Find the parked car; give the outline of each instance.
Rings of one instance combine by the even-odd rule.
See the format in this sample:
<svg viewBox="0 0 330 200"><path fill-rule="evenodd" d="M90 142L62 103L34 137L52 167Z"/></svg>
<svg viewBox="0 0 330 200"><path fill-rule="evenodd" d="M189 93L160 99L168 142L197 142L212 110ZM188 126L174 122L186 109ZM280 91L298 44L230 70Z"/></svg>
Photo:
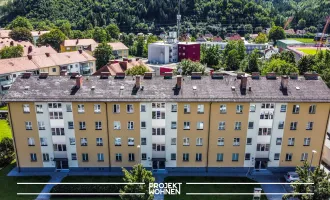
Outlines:
<svg viewBox="0 0 330 200"><path fill-rule="evenodd" d="M299 175L295 172L287 172L286 176L285 174L284 177L287 183L288 182L294 182L299 180Z"/></svg>

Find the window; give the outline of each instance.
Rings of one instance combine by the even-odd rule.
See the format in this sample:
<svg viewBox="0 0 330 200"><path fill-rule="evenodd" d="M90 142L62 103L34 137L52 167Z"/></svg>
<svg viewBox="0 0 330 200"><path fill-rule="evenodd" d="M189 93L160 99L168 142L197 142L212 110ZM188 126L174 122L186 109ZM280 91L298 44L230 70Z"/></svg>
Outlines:
<svg viewBox="0 0 330 200"><path fill-rule="evenodd" d="M152 128L152 135L165 135L165 128Z"/></svg>
<svg viewBox="0 0 330 200"><path fill-rule="evenodd" d="M254 122L249 122L248 125L248 129L253 129L254 127Z"/></svg>
<svg viewBox="0 0 330 200"><path fill-rule="evenodd" d="M48 146L47 142L47 138L40 138L40 145L43 146Z"/></svg>
<svg viewBox="0 0 330 200"><path fill-rule="evenodd" d="M246 146L247 145L252 145L252 138L247 138Z"/></svg>
<svg viewBox="0 0 330 200"><path fill-rule="evenodd" d="M233 146L239 146L240 144L240 138L234 138Z"/></svg>
<svg viewBox="0 0 330 200"><path fill-rule="evenodd" d="M63 119L63 115L62 112L50 112L49 115L50 115L50 119Z"/></svg>
<svg viewBox="0 0 330 200"><path fill-rule="evenodd" d="M28 146L35 146L35 143L34 138L28 138Z"/></svg>
<svg viewBox="0 0 330 200"><path fill-rule="evenodd" d="M141 159L143 160L147 160L147 154L146 153L142 153Z"/></svg>
<svg viewBox="0 0 330 200"><path fill-rule="evenodd" d="M293 109L292 113L295 114L299 114L300 108L300 106L298 105L293 105Z"/></svg>
<svg viewBox="0 0 330 200"><path fill-rule="evenodd" d="M88 145L87 138L81 138L81 146L87 146Z"/></svg>
<svg viewBox="0 0 330 200"><path fill-rule="evenodd" d="M37 160L37 158L36 153L30 153L30 158L31 162L36 162Z"/></svg>
<svg viewBox="0 0 330 200"><path fill-rule="evenodd" d="M74 129L74 126L73 121L68 121L68 129Z"/></svg>
<svg viewBox="0 0 330 200"><path fill-rule="evenodd" d="M306 161L308 158L308 153L302 153L301 156L301 161Z"/></svg>
<svg viewBox="0 0 330 200"><path fill-rule="evenodd" d="M294 146L295 140L295 138L288 138L288 146Z"/></svg>
<svg viewBox="0 0 330 200"><path fill-rule="evenodd" d="M171 129L177 129L177 123L174 121L172 121L171 124Z"/></svg>
<svg viewBox="0 0 330 200"><path fill-rule="evenodd" d="M241 122L235 122L235 130L241 130Z"/></svg>
<svg viewBox="0 0 330 200"><path fill-rule="evenodd" d="M134 161L135 159L134 153L129 153L129 154L128 158L129 156L129 161Z"/></svg>
<svg viewBox="0 0 330 200"><path fill-rule="evenodd" d="M197 107L197 113L199 114L203 114L204 112L204 105L203 104L199 104Z"/></svg>
<svg viewBox="0 0 330 200"><path fill-rule="evenodd" d="M38 121L38 129L41 130L45 130L45 125L43 121Z"/></svg>
<svg viewBox="0 0 330 200"><path fill-rule="evenodd" d="M116 161L118 162L122 161L122 154L118 153L116 155Z"/></svg>
<svg viewBox="0 0 330 200"><path fill-rule="evenodd" d="M94 104L94 112L96 113L100 113L101 111L101 105L99 104Z"/></svg>
<svg viewBox="0 0 330 200"><path fill-rule="evenodd" d="M202 146L203 144L203 138L197 138L196 141L196 146Z"/></svg>
<svg viewBox="0 0 330 200"><path fill-rule="evenodd" d="M219 125L218 130L225 130L225 123L226 122L222 121L218 123L220 124Z"/></svg>
<svg viewBox="0 0 330 200"><path fill-rule="evenodd" d="M30 109L29 104L23 104L23 113L30 113Z"/></svg>
<svg viewBox="0 0 330 200"><path fill-rule="evenodd" d="M286 112L287 106L285 105L281 105L280 112Z"/></svg>
<svg viewBox="0 0 330 200"><path fill-rule="evenodd" d="M42 105L36 105L36 113L43 113L43 110Z"/></svg>
<svg viewBox="0 0 330 200"><path fill-rule="evenodd" d="M190 112L190 105L189 104L185 104L184 107L184 112L185 114L189 114Z"/></svg>
<svg viewBox="0 0 330 200"><path fill-rule="evenodd" d="M79 129L82 130L86 130L86 125L84 121L83 122L79 122Z"/></svg>
<svg viewBox="0 0 330 200"><path fill-rule="evenodd" d="M67 104L66 107L66 111L68 112L72 112L72 105L71 104Z"/></svg>
<svg viewBox="0 0 330 200"><path fill-rule="evenodd" d="M152 146L153 151L165 151L165 144L157 144L153 143Z"/></svg>
<svg viewBox="0 0 330 200"><path fill-rule="evenodd" d="M190 122L184 122L184 130L190 130Z"/></svg>
<svg viewBox="0 0 330 200"><path fill-rule="evenodd" d="M189 138L183 138L183 146L189 146L190 145L189 140Z"/></svg>
<svg viewBox="0 0 330 200"><path fill-rule="evenodd" d="M258 135L265 135L263 136L267 135L271 135L271 128L259 128Z"/></svg>
<svg viewBox="0 0 330 200"><path fill-rule="evenodd" d="M183 161L189 161L189 153L183 153Z"/></svg>
<svg viewBox="0 0 330 200"><path fill-rule="evenodd" d="M315 122L308 122L306 126L306 130L312 130L313 128L313 123Z"/></svg>
<svg viewBox="0 0 330 200"><path fill-rule="evenodd" d="M134 138L128 138L128 146L134 146Z"/></svg>
<svg viewBox="0 0 330 200"><path fill-rule="evenodd" d="M70 145L75 145L76 143L75 138L69 138Z"/></svg>
<svg viewBox="0 0 330 200"><path fill-rule="evenodd" d="M26 131L27 130L32 130L32 122L25 122Z"/></svg>
<svg viewBox="0 0 330 200"><path fill-rule="evenodd" d="M218 138L217 145L220 146L224 146L224 138L222 137L220 138Z"/></svg>
<svg viewBox="0 0 330 200"><path fill-rule="evenodd" d="M142 112L146 112L146 105L142 104L140 107L140 111Z"/></svg>
<svg viewBox="0 0 330 200"><path fill-rule="evenodd" d="M176 145L176 138L171 138L171 145Z"/></svg>
<svg viewBox="0 0 330 200"><path fill-rule="evenodd" d="M176 104L172 104L171 107L171 112L177 112L177 105Z"/></svg>
<svg viewBox="0 0 330 200"><path fill-rule="evenodd" d="M304 146L310 146L311 138L304 138Z"/></svg>
<svg viewBox="0 0 330 200"><path fill-rule="evenodd" d="M133 130L134 128L134 122L132 121L128 121L128 124L127 129L129 130Z"/></svg>
<svg viewBox="0 0 330 200"><path fill-rule="evenodd" d="M117 138L119 137L115 138L115 146L121 146L121 138Z"/></svg>
<svg viewBox="0 0 330 200"><path fill-rule="evenodd" d="M309 110L309 114L315 114L316 110L316 105L310 105Z"/></svg>
<svg viewBox="0 0 330 200"><path fill-rule="evenodd" d="M285 160L288 161L292 161L292 153L287 153L286 156Z"/></svg>
<svg viewBox="0 0 330 200"><path fill-rule="evenodd" d="M82 153L82 161L84 162L88 162L88 153Z"/></svg>
<svg viewBox="0 0 330 200"><path fill-rule="evenodd" d="M281 145L282 143L282 138L276 138L276 145Z"/></svg>
<svg viewBox="0 0 330 200"><path fill-rule="evenodd" d="M146 122L145 121L141 121L141 129L146 129Z"/></svg>
<svg viewBox="0 0 330 200"><path fill-rule="evenodd" d="M102 130L102 125L101 121L96 121L95 124L95 130Z"/></svg>
<svg viewBox="0 0 330 200"><path fill-rule="evenodd" d="M280 156L280 154L279 153L275 153L274 156L274 160L279 160Z"/></svg>
<svg viewBox="0 0 330 200"><path fill-rule="evenodd" d="M279 129L283 129L284 127L284 121L279 121L278 128Z"/></svg>
<svg viewBox="0 0 330 200"><path fill-rule="evenodd" d="M120 113L120 105L118 104L114 104L113 107L113 113Z"/></svg>
<svg viewBox="0 0 330 200"><path fill-rule="evenodd" d="M96 146L103 146L103 139L101 138L96 138Z"/></svg>
<svg viewBox="0 0 330 200"><path fill-rule="evenodd" d="M196 153L196 161L202 161L202 154L200 153Z"/></svg>
<svg viewBox="0 0 330 200"><path fill-rule="evenodd" d="M141 138L141 145L147 145L147 139L145 138Z"/></svg>
<svg viewBox="0 0 330 200"><path fill-rule="evenodd" d="M270 147L270 144L257 144L257 151L269 151Z"/></svg>
<svg viewBox="0 0 330 200"><path fill-rule="evenodd" d="M121 128L121 126L120 121L114 121L114 129L116 130L120 130Z"/></svg>
<svg viewBox="0 0 330 200"><path fill-rule="evenodd" d="M290 130L297 130L297 122L291 122L290 126Z"/></svg>
<svg viewBox="0 0 330 200"><path fill-rule="evenodd" d="M56 68L52 68L52 72L56 72Z"/></svg>
<svg viewBox="0 0 330 200"><path fill-rule="evenodd" d="M250 105L250 112L255 112L256 110L256 105Z"/></svg>
<svg viewBox="0 0 330 200"><path fill-rule="evenodd" d="M48 107L51 108L62 108L61 105L61 103L48 103Z"/></svg>
<svg viewBox="0 0 330 200"><path fill-rule="evenodd" d="M49 162L49 154L47 153L43 153L43 162Z"/></svg>
<svg viewBox="0 0 330 200"><path fill-rule="evenodd" d="M97 153L98 162L103 162L104 160L104 154L102 153Z"/></svg>
<svg viewBox="0 0 330 200"><path fill-rule="evenodd" d="M237 105L236 108L236 113L240 114L243 113L243 105Z"/></svg>
<svg viewBox="0 0 330 200"><path fill-rule="evenodd" d="M268 108L266 109L270 108L274 108L274 104L270 103L263 103L261 107L262 108Z"/></svg>
<svg viewBox="0 0 330 200"><path fill-rule="evenodd" d="M246 153L245 156L245 160L250 160L251 154L250 153Z"/></svg>
<svg viewBox="0 0 330 200"><path fill-rule="evenodd" d="M204 124L203 122L197 122L197 130L203 130Z"/></svg>
<svg viewBox="0 0 330 200"><path fill-rule="evenodd" d="M78 104L78 113L84 113L85 112L84 105L82 104Z"/></svg>
<svg viewBox="0 0 330 200"><path fill-rule="evenodd" d="M223 161L223 153L217 153L217 161Z"/></svg>
<svg viewBox="0 0 330 200"><path fill-rule="evenodd" d="M127 107L127 113L133 113L134 112L134 108L132 104L127 104L126 109Z"/></svg>
<svg viewBox="0 0 330 200"><path fill-rule="evenodd" d="M273 119L273 113L271 112L262 112L260 115L260 119Z"/></svg>
<svg viewBox="0 0 330 200"><path fill-rule="evenodd" d="M176 153L171 153L171 160L176 160Z"/></svg>
<svg viewBox="0 0 330 200"><path fill-rule="evenodd" d="M71 160L77 160L77 156L76 153L72 153L71 156Z"/></svg>
<svg viewBox="0 0 330 200"><path fill-rule="evenodd" d="M152 119L165 119L165 112L161 111L152 111Z"/></svg>
<svg viewBox="0 0 330 200"><path fill-rule="evenodd" d="M65 144L53 144L53 150L56 151L63 151L61 152L66 151L67 151L66 146Z"/></svg>
<svg viewBox="0 0 330 200"><path fill-rule="evenodd" d="M237 153L233 153L232 156L232 161L238 161L239 157L239 154Z"/></svg>
<svg viewBox="0 0 330 200"><path fill-rule="evenodd" d="M220 105L220 114L225 114L226 112L226 105Z"/></svg>

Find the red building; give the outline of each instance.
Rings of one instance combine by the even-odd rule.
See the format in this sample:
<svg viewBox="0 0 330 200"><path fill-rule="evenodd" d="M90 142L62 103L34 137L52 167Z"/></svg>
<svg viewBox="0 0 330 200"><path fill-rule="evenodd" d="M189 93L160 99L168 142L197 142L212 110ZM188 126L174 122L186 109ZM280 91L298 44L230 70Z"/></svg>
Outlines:
<svg viewBox="0 0 330 200"><path fill-rule="evenodd" d="M189 59L193 61L200 61L200 44L196 43L179 43L178 46L178 60L179 62L184 59Z"/></svg>

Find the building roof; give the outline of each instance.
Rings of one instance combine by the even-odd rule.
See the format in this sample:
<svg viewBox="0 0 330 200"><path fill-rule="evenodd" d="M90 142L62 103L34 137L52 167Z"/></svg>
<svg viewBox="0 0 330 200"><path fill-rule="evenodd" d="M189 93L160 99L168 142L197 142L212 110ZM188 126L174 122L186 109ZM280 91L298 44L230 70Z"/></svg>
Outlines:
<svg viewBox="0 0 330 200"><path fill-rule="evenodd" d="M31 31L32 36L35 37L40 36L46 33L49 33L51 31Z"/></svg>
<svg viewBox="0 0 330 200"><path fill-rule="evenodd" d="M176 78L170 79L165 79L162 77L152 77L152 79L145 79L141 76L141 84L143 89L135 90L135 77L130 76L123 79L115 79L113 76L108 79L102 79L98 76L83 77L83 82L80 88L75 87L76 81L67 76L49 76L45 79L40 79L32 75L29 79L17 78L3 99L8 102L31 101L42 101L47 102L51 101L108 102L127 102L144 101L148 102L152 101L183 102L281 102L330 102L330 91L326 85L321 79L315 80L293 80L289 79L287 92L282 91L280 88L281 79L269 80L261 76L259 80L254 80L249 77L247 79L247 87L251 87L251 91L247 90L245 96L240 90L240 85L241 81L232 76L226 76L224 80L213 79L209 76L205 76L198 80L193 80L189 77L183 77L181 90L176 88ZM235 90L231 89L234 85ZM192 86L196 86L194 90Z"/></svg>
<svg viewBox="0 0 330 200"><path fill-rule="evenodd" d="M213 42L220 42L224 40L219 36L216 36L214 37L213 38Z"/></svg>
<svg viewBox="0 0 330 200"><path fill-rule="evenodd" d="M1 59L0 60L0 74L7 74L11 73L38 69L38 67L33 61L28 59L28 57L19 57L19 58Z"/></svg>
<svg viewBox="0 0 330 200"><path fill-rule="evenodd" d="M287 29L289 30L284 30L286 34L295 34L295 33L294 29Z"/></svg>
<svg viewBox="0 0 330 200"><path fill-rule="evenodd" d="M83 46L96 45L98 44L95 40L91 39L72 39L70 40L65 40L63 43L64 46Z"/></svg>
<svg viewBox="0 0 330 200"><path fill-rule="evenodd" d="M277 41L288 45L293 44L304 44L302 42L295 40L279 40Z"/></svg>
<svg viewBox="0 0 330 200"><path fill-rule="evenodd" d="M23 56L32 55L39 55L47 53L58 53L50 46L42 46L38 47L34 46L31 42L27 41L15 41L10 38L0 38L0 50L4 48L5 47L11 46L11 42L13 45L14 46L20 45L23 47L24 53L23 51ZM29 47L31 49L32 47L32 51L29 51Z"/></svg>
<svg viewBox="0 0 330 200"><path fill-rule="evenodd" d="M130 49L121 42L111 42L113 43L109 43L107 44L111 46L113 50L126 50Z"/></svg>

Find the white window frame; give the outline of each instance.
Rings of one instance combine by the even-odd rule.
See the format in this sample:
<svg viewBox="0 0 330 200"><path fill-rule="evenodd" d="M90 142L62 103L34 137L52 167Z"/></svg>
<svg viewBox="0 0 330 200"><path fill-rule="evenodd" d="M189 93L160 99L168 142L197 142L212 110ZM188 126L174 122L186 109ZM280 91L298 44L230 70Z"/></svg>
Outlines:
<svg viewBox="0 0 330 200"><path fill-rule="evenodd" d="M199 137L200 138L196 138L196 146L203 146L203 138Z"/></svg>
<svg viewBox="0 0 330 200"><path fill-rule="evenodd" d="M188 160L189 162L189 153L183 153L183 161L187 162Z"/></svg>
<svg viewBox="0 0 330 200"><path fill-rule="evenodd" d="M220 121L219 123L218 130L225 130L225 121Z"/></svg>
<svg viewBox="0 0 330 200"><path fill-rule="evenodd" d="M314 104L310 105L309 110L309 114L315 114L316 112L316 106L317 105Z"/></svg>
<svg viewBox="0 0 330 200"><path fill-rule="evenodd" d="M103 138L96 138L96 146L103 146Z"/></svg>
<svg viewBox="0 0 330 200"><path fill-rule="evenodd" d="M45 130L45 125L44 121L38 121L38 129L41 130Z"/></svg>
<svg viewBox="0 0 330 200"><path fill-rule="evenodd" d="M172 104L171 107L171 112L177 112L177 104Z"/></svg>
<svg viewBox="0 0 330 200"><path fill-rule="evenodd" d="M171 138L171 145L176 145L177 140L175 139L177 138Z"/></svg>
<svg viewBox="0 0 330 200"><path fill-rule="evenodd" d="M250 138L246 138L246 145L252 145L253 138L249 137ZM251 141L250 142L247 140L251 139Z"/></svg>
<svg viewBox="0 0 330 200"><path fill-rule="evenodd" d="M129 153L128 157L129 157L128 161L135 161L135 157L134 153Z"/></svg>
<svg viewBox="0 0 330 200"><path fill-rule="evenodd" d="M80 145L83 146L88 146L88 139L86 138L80 138Z"/></svg>
<svg viewBox="0 0 330 200"><path fill-rule="evenodd" d="M183 140L183 146L189 146L190 144L190 139L188 137L184 137Z"/></svg>
<svg viewBox="0 0 330 200"><path fill-rule="evenodd" d="M254 121L249 121L248 124L248 129L254 129ZM252 123L252 127L250 127L250 123Z"/></svg>
<svg viewBox="0 0 330 200"><path fill-rule="evenodd" d="M113 107L113 113L120 113L120 104L114 104Z"/></svg>
<svg viewBox="0 0 330 200"><path fill-rule="evenodd" d="M184 124L184 128L182 129L186 130L190 130L190 121L185 121Z"/></svg>
<svg viewBox="0 0 330 200"><path fill-rule="evenodd" d="M96 121L95 124L95 130L102 130L102 122L100 121Z"/></svg>
<svg viewBox="0 0 330 200"><path fill-rule="evenodd" d="M43 162L49 162L50 161L49 156L49 154L47 153L43 153Z"/></svg>
<svg viewBox="0 0 330 200"><path fill-rule="evenodd" d="M69 140L70 145L76 145L76 139L74 137L70 137Z"/></svg>
<svg viewBox="0 0 330 200"><path fill-rule="evenodd" d="M184 114L190 114L191 110L190 109L190 104L184 104Z"/></svg>
<svg viewBox="0 0 330 200"><path fill-rule="evenodd" d="M148 122L144 121L141 121L141 129L146 129L146 123Z"/></svg>
<svg viewBox="0 0 330 200"><path fill-rule="evenodd" d="M141 104L140 107L140 112L146 112L146 105L145 104Z"/></svg>
<svg viewBox="0 0 330 200"><path fill-rule="evenodd" d="M223 161L224 155L223 153L217 153L217 160L215 160L220 162Z"/></svg>
<svg viewBox="0 0 330 200"><path fill-rule="evenodd" d="M308 123L307 121L306 130L313 130L314 122L309 121Z"/></svg>
<svg viewBox="0 0 330 200"><path fill-rule="evenodd" d="M280 110L280 112L286 112L287 108L287 105L282 104Z"/></svg>
<svg viewBox="0 0 330 200"><path fill-rule="evenodd" d="M279 121L278 128L279 129L284 129L284 121Z"/></svg>
<svg viewBox="0 0 330 200"><path fill-rule="evenodd" d="M128 121L127 125L127 129L130 130L134 130L134 122L132 121Z"/></svg>
<svg viewBox="0 0 330 200"><path fill-rule="evenodd" d="M220 146L224 146L224 141L225 141L224 137L219 137L217 140L217 145Z"/></svg>
<svg viewBox="0 0 330 200"><path fill-rule="evenodd" d="M199 162L202 161L202 153L196 153L196 157L195 155L196 159L195 160Z"/></svg>
<svg viewBox="0 0 330 200"><path fill-rule="evenodd" d="M115 140L115 146L121 146L122 142L120 137L116 137Z"/></svg>
<svg viewBox="0 0 330 200"><path fill-rule="evenodd" d="M239 158L239 153L232 153L232 161L237 162L238 162Z"/></svg>
<svg viewBox="0 0 330 200"><path fill-rule="evenodd" d="M274 153L274 160L279 160L280 158L280 153ZM278 156L278 157L277 158L277 156Z"/></svg>
<svg viewBox="0 0 330 200"><path fill-rule="evenodd" d="M226 114L227 113L226 104L222 104L221 106L220 104L220 114Z"/></svg>
<svg viewBox="0 0 330 200"><path fill-rule="evenodd" d="M291 122L290 125L290 130L297 130L297 128L298 122Z"/></svg>
<svg viewBox="0 0 330 200"><path fill-rule="evenodd" d="M120 153L116 153L116 157L114 158L116 158L116 162L121 162L122 160L122 154Z"/></svg>
<svg viewBox="0 0 330 200"><path fill-rule="evenodd" d="M70 104L66 104L66 112L72 112L72 105Z"/></svg>
<svg viewBox="0 0 330 200"><path fill-rule="evenodd" d="M28 146L35 146L35 141L33 137L29 137L28 140Z"/></svg>
<svg viewBox="0 0 330 200"><path fill-rule="evenodd" d="M77 160L77 154L75 153L71 153L71 160Z"/></svg>
<svg viewBox="0 0 330 200"><path fill-rule="evenodd" d="M171 121L171 129L177 129L177 122L175 121Z"/></svg>
<svg viewBox="0 0 330 200"><path fill-rule="evenodd" d="M80 121L79 124L79 129L82 130L86 130L86 122L84 121Z"/></svg>
<svg viewBox="0 0 330 200"><path fill-rule="evenodd" d="M197 107L197 113L200 114L204 114L204 104L198 104Z"/></svg>
<svg viewBox="0 0 330 200"><path fill-rule="evenodd" d="M250 105L250 112L255 112L256 110L256 105Z"/></svg>
<svg viewBox="0 0 330 200"><path fill-rule="evenodd" d="M40 140L40 145L43 146L48 146L47 139L48 138L41 137Z"/></svg>
<svg viewBox="0 0 330 200"><path fill-rule="evenodd" d="M26 121L25 124L26 130L32 130L32 122L28 121Z"/></svg>
<svg viewBox="0 0 330 200"><path fill-rule="evenodd" d="M121 122L119 121L114 121L114 130L120 130L121 128Z"/></svg>
<svg viewBox="0 0 330 200"><path fill-rule="evenodd" d="M241 130L241 122L235 122L235 125L234 130Z"/></svg>
<svg viewBox="0 0 330 200"><path fill-rule="evenodd" d="M147 145L147 138L146 137L142 137L141 140L141 145Z"/></svg>
<svg viewBox="0 0 330 200"><path fill-rule="evenodd" d="M306 161L308 158L308 153L302 153L301 156L301 161Z"/></svg>
<svg viewBox="0 0 330 200"><path fill-rule="evenodd" d="M30 108L29 104L23 104L23 113L30 113Z"/></svg>
<svg viewBox="0 0 330 200"><path fill-rule="evenodd" d="M78 104L78 113L84 113L85 111L84 104Z"/></svg>
<svg viewBox="0 0 330 200"><path fill-rule="evenodd" d="M290 137L289 139L288 137L288 146L294 146L295 142L295 138Z"/></svg>
<svg viewBox="0 0 330 200"><path fill-rule="evenodd" d="M304 138L304 146L310 146L311 140L311 138Z"/></svg>
<svg viewBox="0 0 330 200"><path fill-rule="evenodd" d="M37 157L36 153L30 153L30 158L31 162L37 162Z"/></svg>
<svg viewBox="0 0 330 200"><path fill-rule="evenodd" d="M234 138L233 141L233 146L240 146L240 138Z"/></svg>
<svg viewBox="0 0 330 200"><path fill-rule="evenodd" d="M89 158L88 153L82 153L82 161L84 162L88 162L89 160Z"/></svg>
<svg viewBox="0 0 330 200"><path fill-rule="evenodd" d="M243 112L243 107L244 109L243 105L239 104L237 105L236 106L236 114L242 114Z"/></svg>
<svg viewBox="0 0 330 200"><path fill-rule="evenodd" d="M101 105L99 104L94 104L94 113L101 113Z"/></svg>
<svg viewBox="0 0 330 200"><path fill-rule="evenodd" d="M286 153L285 161L292 161L293 154L291 153Z"/></svg>
<svg viewBox="0 0 330 200"><path fill-rule="evenodd" d="M128 140L128 146L134 146L134 141L135 139L131 137L129 137Z"/></svg>
<svg viewBox="0 0 330 200"><path fill-rule="evenodd" d="M293 105L293 109L292 113L295 114L299 114L300 110L300 105L296 104L297 105Z"/></svg>
<svg viewBox="0 0 330 200"><path fill-rule="evenodd" d="M198 123L197 121L197 130L203 130L204 128L204 122L199 121Z"/></svg>
<svg viewBox="0 0 330 200"><path fill-rule="evenodd" d="M43 113L43 108L41 104L37 104L36 107L36 113L39 114L39 113Z"/></svg>
<svg viewBox="0 0 330 200"><path fill-rule="evenodd" d="M102 153L97 153L98 162L103 162L104 160L104 154Z"/></svg>
<svg viewBox="0 0 330 200"><path fill-rule="evenodd" d="M126 107L126 112L129 113L134 113L134 108L133 104L127 104Z"/></svg>

